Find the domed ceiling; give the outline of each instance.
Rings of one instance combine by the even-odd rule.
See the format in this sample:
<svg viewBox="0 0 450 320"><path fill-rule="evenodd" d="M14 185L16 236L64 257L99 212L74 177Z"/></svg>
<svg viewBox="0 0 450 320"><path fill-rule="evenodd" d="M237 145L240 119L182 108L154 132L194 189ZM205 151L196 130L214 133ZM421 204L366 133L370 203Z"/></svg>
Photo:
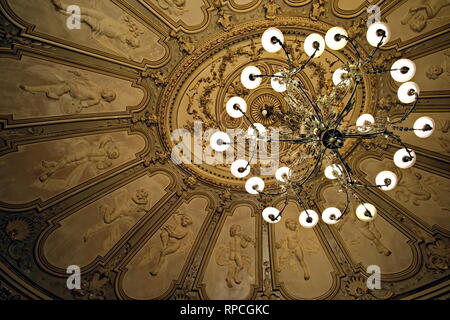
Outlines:
<svg viewBox="0 0 450 320"><path fill-rule="evenodd" d="M404 299L449 298L450 220L449 176L450 70L450 1L270 0L0 0L0 129L0 299ZM295 62L308 59L302 48L305 37L312 32L323 34L332 26L343 26L362 47L364 57L372 52L365 39L368 5L379 4L382 18L391 27L392 37L375 58L375 65L389 65L401 56L415 61L418 70L414 79L421 87L421 101L407 124L426 114L434 117L437 127L430 139L418 139L410 132L401 133L403 140L418 154L415 167L401 171L392 166L392 156L400 146L383 139L348 142L343 152L353 169L366 181L372 181L381 168L388 168L401 177L398 187L392 191L358 190L359 196L376 204L380 215L371 223L360 222L351 214L336 226L320 223L312 230L288 222L297 221L300 208L294 198L289 203L282 223L267 225L259 213L268 205L277 206L282 200L247 195L242 181L232 176L227 165L173 164L170 155L176 143L171 133L180 128L193 132L195 121L201 121L205 133L204 148L208 145L207 129L247 128L241 120L228 117L223 106L231 96L239 95L248 101L250 119L276 128L278 119L263 116L262 110L268 105L283 112L289 109L282 95L272 90L267 79L257 90L247 91L239 81L241 69L251 63L268 72L287 64L282 54L268 54L261 48L260 34L271 25L283 30ZM396 104L397 84L388 76L365 75L364 84L356 93L356 107L344 120L352 124L361 113L401 115L403 111ZM299 74L299 80L314 97L325 92L334 71L355 57L355 52L348 48L338 52L327 51ZM322 173L315 178L308 191L307 203L319 210L345 202ZM382 290L367 290L368 266L378 265L382 273ZM81 289L69 290L66 286L68 266L81 267ZM304 149L281 144L279 162L288 166ZM65 9L72 4L81 8L81 28L72 28ZM238 233L246 241L238 253L239 267L231 256L233 236Z"/></svg>

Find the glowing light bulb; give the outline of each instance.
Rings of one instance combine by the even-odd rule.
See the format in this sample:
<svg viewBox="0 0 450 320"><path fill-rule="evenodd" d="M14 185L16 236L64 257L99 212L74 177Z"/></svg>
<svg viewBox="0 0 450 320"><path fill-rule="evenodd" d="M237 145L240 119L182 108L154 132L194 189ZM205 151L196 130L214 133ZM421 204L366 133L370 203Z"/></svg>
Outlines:
<svg viewBox="0 0 450 320"><path fill-rule="evenodd" d="M305 210L307 211L303 211L300 213L299 220L300 225L306 228L312 228L318 223L319 219L318 213L313 210L309 209Z"/></svg>
<svg viewBox="0 0 450 320"><path fill-rule="evenodd" d="M377 47L381 40L384 33L385 36L381 45L382 46L383 46L389 41L391 33L387 24L382 22L375 22L370 25L368 29L366 34L367 40L371 46L376 47Z"/></svg>
<svg viewBox="0 0 450 320"><path fill-rule="evenodd" d="M324 171L325 176L329 179L333 180L337 178L339 176L343 174L343 171L341 165L336 164L332 164L332 165L327 166Z"/></svg>
<svg viewBox="0 0 450 320"><path fill-rule="evenodd" d="M263 47L266 51L270 53L274 53L282 49L282 47L278 41L275 40L278 39L283 43L284 43L284 38L283 33L278 29L273 27L266 29L262 36L261 41Z"/></svg>
<svg viewBox="0 0 450 320"><path fill-rule="evenodd" d="M356 215L359 220L366 222L372 221L376 216L377 215L377 211L376 207L369 203L363 203L365 204L360 204L356 209Z"/></svg>
<svg viewBox="0 0 450 320"><path fill-rule="evenodd" d="M416 99L416 94L417 92L417 96L420 92L420 90L418 84L413 82L404 82L399 88L397 94L400 101L405 104L414 102Z"/></svg>
<svg viewBox="0 0 450 320"><path fill-rule="evenodd" d="M416 160L416 156L415 152L408 148L409 152L409 154L405 148L402 149L398 150L394 155L394 164L398 167L402 169L410 168L411 167L415 164Z"/></svg>
<svg viewBox="0 0 450 320"><path fill-rule="evenodd" d="M414 76L416 72L416 66L414 62L408 59L399 59L392 65L391 69L393 69L393 71L391 71L391 75L394 80L398 82L405 82L411 80Z"/></svg>
<svg viewBox="0 0 450 320"><path fill-rule="evenodd" d="M305 38L304 45L304 49L305 53L309 56L311 56L316 52L314 56L316 58L320 56L324 52L325 48L325 42L324 38L320 35L316 33L314 33L309 35ZM317 52L316 50L317 47Z"/></svg>
<svg viewBox="0 0 450 320"><path fill-rule="evenodd" d="M236 96L229 99L226 104L226 110L228 114L229 115L233 118L238 118L242 117L247 110L247 104L244 99Z"/></svg>
<svg viewBox="0 0 450 320"><path fill-rule="evenodd" d="M244 69L241 74L241 82L244 87L248 89L254 89L258 87L261 83L262 82L262 78L260 77L256 77L254 76L261 75L261 72L257 67L253 66L249 66L245 68Z"/></svg>
<svg viewBox="0 0 450 320"><path fill-rule="evenodd" d="M389 184L389 185L381 187L379 188L384 191L388 191L394 189L398 183L398 179L396 174L390 171L382 171L376 175L375 181L376 185L384 185Z"/></svg>
<svg viewBox="0 0 450 320"><path fill-rule="evenodd" d="M251 194L258 194L258 193L263 191L264 189L265 184L263 180L261 178L257 177L252 177L247 180L245 186L246 191Z"/></svg>
<svg viewBox="0 0 450 320"><path fill-rule="evenodd" d="M230 137L227 134L223 132L218 131L213 134L212 135L210 139L210 144L212 148L216 151L221 152L225 151L230 147L231 141Z"/></svg>
<svg viewBox="0 0 450 320"><path fill-rule="evenodd" d="M325 36L325 40L326 44L330 49L335 50L340 50L344 48L348 42L343 36L347 37L349 35L348 34L345 29L344 29L340 27L331 27L327 32Z"/></svg>
<svg viewBox="0 0 450 320"><path fill-rule="evenodd" d="M338 218L339 219L341 217L342 213L338 208L332 207L327 207L322 213L322 219L325 223L330 224L335 224L339 222Z"/></svg>
<svg viewBox="0 0 450 320"><path fill-rule="evenodd" d="M246 177L250 172L250 166L248 162L248 161L240 159L233 162L231 166L231 172L235 177L240 178Z"/></svg>
<svg viewBox="0 0 450 320"><path fill-rule="evenodd" d="M281 215L279 215L280 211L277 209L273 207L268 207L264 209L262 213L262 216L265 221L269 223L276 223L280 221L281 221Z"/></svg>
<svg viewBox="0 0 450 320"><path fill-rule="evenodd" d="M418 118L414 123L413 128L416 129L422 129L420 130L416 130L414 131L415 135L419 137L420 138L426 138L430 136L431 136L435 129L435 123L433 119L429 117L425 116ZM427 129L424 131L422 130Z"/></svg>

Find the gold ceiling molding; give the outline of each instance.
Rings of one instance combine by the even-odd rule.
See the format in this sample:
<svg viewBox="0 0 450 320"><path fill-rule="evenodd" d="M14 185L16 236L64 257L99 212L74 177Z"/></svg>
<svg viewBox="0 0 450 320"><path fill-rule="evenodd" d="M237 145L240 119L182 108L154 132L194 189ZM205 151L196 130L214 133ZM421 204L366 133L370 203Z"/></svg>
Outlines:
<svg viewBox="0 0 450 320"><path fill-rule="evenodd" d="M140 4L156 15L161 21L175 31L182 31L188 33L197 33L203 31L209 26L211 19L211 12L215 8L206 0L189 0L185 1L161 0L156 1L148 0L138 0ZM201 15L203 16L201 22L192 25L184 21L185 17L191 17L194 11L196 16Z"/></svg>
<svg viewBox="0 0 450 320"><path fill-rule="evenodd" d="M291 6L295 7L302 6L306 5L310 3L315 0L284 0L285 3Z"/></svg>
<svg viewBox="0 0 450 320"><path fill-rule="evenodd" d="M364 0L352 1L352 8L343 8L339 5L342 0L331 0L331 11L335 16L340 18L347 19L355 18L364 13L367 13L367 8L372 5L377 5L382 7L386 0Z"/></svg>

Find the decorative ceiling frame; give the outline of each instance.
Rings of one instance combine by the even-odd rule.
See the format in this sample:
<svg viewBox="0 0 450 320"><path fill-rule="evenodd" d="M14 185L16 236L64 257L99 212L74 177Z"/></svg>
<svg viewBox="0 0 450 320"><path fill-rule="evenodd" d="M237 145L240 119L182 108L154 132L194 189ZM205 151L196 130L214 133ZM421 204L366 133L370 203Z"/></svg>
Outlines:
<svg viewBox="0 0 450 320"><path fill-rule="evenodd" d="M36 199L30 202L18 204L11 204L0 201L0 208L9 211L15 211L35 209L41 211L78 193L84 190L86 190L102 181L106 180L111 175L116 175L142 164L145 160L141 158L150 151L150 143L143 132L127 128L90 128L82 132L73 133L65 132L56 137L44 136L32 139L15 141L11 141L11 148L5 152L4 150L0 155L10 154L19 151L19 147L32 144L43 142L55 141L68 138L76 138L94 135L111 133L124 132L130 136L134 135L142 137L145 143L144 148L135 155L135 159L122 164L112 169L100 174L55 195L46 200Z"/></svg>
<svg viewBox="0 0 450 320"><path fill-rule="evenodd" d="M162 174L169 178L170 182L166 188L164 196L157 201L142 217L138 219L130 229L108 250L104 256L98 256L88 264L84 266L80 266L83 273L88 273L92 271L100 265L106 265L121 249L125 244L130 243L130 239L134 237L138 230L147 225L149 220L154 218L155 213L175 194L176 181L175 174L166 169L154 167L138 171L137 174L129 175L125 178L118 177L114 183L103 184L103 188L85 198L69 208L65 211L62 211L48 220L48 225L40 234L36 242L35 256L39 267L49 274L59 277L67 277L66 269L61 269L51 264L46 257L44 247L49 237L62 226L60 222L71 216L75 215L78 211L103 198L112 192L116 191L128 185L132 182L144 176L151 177Z"/></svg>
<svg viewBox="0 0 450 320"><path fill-rule="evenodd" d="M138 0L140 4L154 14L166 25L176 32L181 31L187 33L198 33L205 30L209 25L211 21L211 12L215 9L208 0L202 0L204 4L200 7L204 17L203 20L199 25L195 26L189 26L180 18L176 21L172 18L160 7L150 0Z"/></svg>
<svg viewBox="0 0 450 320"><path fill-rule="evenodd" d="M38 59L47 62L55 63L59 65L78 69L79 70L92 72L114 78L128 81L131 85L131 88L136 88L141 90L143 94L142 100L136 106L126 106L126 111L115 112L86 113L71 115L52 116L42 117L37 117L21 119L14 119L12 114L8 115L0 115L0 123L3 123L5 129L36 125L43 125L58 124L74 122L80 122L98 120L121 119L131 119L134 113L144 110L150 99L150 95L147 88L143 86L137 75L133 75L126 72L111 72L111 70L94 65L84 64L76 64L60 58L48 55L43 55L41 51L28 47L26 48L18 48L14 55L1 55L0 59L9 59L21 61L23 57L29 57Z"/></svg>
<svg viewBox="0 0 450 320"><path fill-rule="evenodd" d="M181 287L183 283L183 279L187 276L190 264L200 243L205 240L203 236L211 222L215 212L215 198L208 192L198 190L195 192L186 192L188 193L178 192L175 193L176 197L172 197L170 202L166 202L164 206L159 208L157 212L155 212L152 223L148 223L140 228L141 237L127 242L130 243L130 249L120 262L114 269L117 274L114 284L116 294L119 299L133 300L134 298L127 295L122 286L125 275L128 271L127 266L131 261L140 251L164 224L168 222L172 213L178 209L181 205L186 204L197 198L202 198L207 200L206 215L198 232L193 245L190 249L177 279L172 281L168 289L164 291L160 296L151 298L156 300L166 299L173 295L175 291Z"/></svg>
<svg viewBox="0 0 450 320"><path fill-rule="evenodd" d="M159 37L158 43L165 49L165 55L157 61L152 62L145 58L139 63L99 50L83 46L67 40L58 38L41 32L35 31L36 26L29 23L17 16L8 4L8 0L0 0L0 12L12 23L16 26L21 29L21 36L32 40L36 40L56 47L60 47L67 50L79 53L99 59L118 64L123 66L144 71L147 67L154 68L158 68L165 65L170 59L170 50L167 42L169 39L168 35L156 25L147 19L143 20L142 17L138 16L134 10L122 4L121 0L111 0L112 3L141 23L142 26L146 28Z"/></svg>

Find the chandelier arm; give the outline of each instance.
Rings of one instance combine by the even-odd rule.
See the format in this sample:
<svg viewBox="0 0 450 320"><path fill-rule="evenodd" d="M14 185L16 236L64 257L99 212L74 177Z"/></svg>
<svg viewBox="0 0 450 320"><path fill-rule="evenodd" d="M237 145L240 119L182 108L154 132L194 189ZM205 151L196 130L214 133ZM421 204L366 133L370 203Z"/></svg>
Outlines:
<svg viewBox="0 0 450 320"><path fill-rule="evenodd" d="M413 111L415 110L419 100L419 96L416 91L415 94L416 98L414 103L410 109L402 116L402 118L396 121L390 122L389 120L388 123L390 125L392 125L400 123L406 120Z"/></svg>
<svg viewBox="0 0 450 320"><path fill-rule="evenodd" d="M266 78L264 77L271 78L284 78L283 76L279 75L274 75L264 74L260 74L258 75L253 75L254 78Z"/></svg>
<svg viewBox="0 0 450 320"><path fill-rule="evenodd" d="M411 153L411 149L407 147L400 137L395 134L392 132L386 131L386 134L395 140L407 151L408 155L412 160L414 157Z"/></svg>
<svg viewBox="0 0 450 320"><path fill-rule="evenodd" d="M325 149L322 149L320 154L315 163L313 169L302 182L298 183L298 185L297 186L301 188L305 183L309 182L313 175L315 175L320 168L320 165L322 161L324 155L326 151Z"/></svg>
<svg viewBox="0 0 450 320"><path fill-rule="evenodd" d="M350 98L347 103L346 105L341 111L336 119L333 124L335 130L337 128L343 119L353 108L354 102L352 101L356 93L358 87L360 83L360 81L357 81Z"/></svg>
<svg viewBox="0 0 450 320"><path fill-rule="evenodd" d="M352 175L352 171L348 164L342 156L340 152L336 149L332 149L333 152L339 160L343 166L344 168L345 173L347 176L348 181L347 182L351 185L355 182Z"/></svg>
<svg viewBox="0 0 450 320"><path fill-rule="evenodd" d="M295 72L290 76L293 76L302 71L309 63L315 56L317 52L319 49L320 48L315 48L315 49L312 55L301 65L299 69L295 70Z"/></svg>
<svg viewBox="0 0 450 320"><path fill-rule="evenodd" d="M347 189L348 188L343 188L344 192L345 190L346 196L346 202L343 212L342 210L342 215L340 217L336 218L337 221L341 220L345 216L348 211L348 210L350 203L349 193Z"/></svg>
<svg viewBox="0 0 450 320"><path fill-rule="evenodd" d="M294 67L292 60L292 59L288 50L284 43L279 39L275 37L276 39L276 40L282 48L288 60L288 62L290 69L293 69Z"/></svg>
<svg viewBox="0 0 450 320"><path fill-rule="evenodd" d="M383 131L374 132L370 133L344 133L344 138L356 138L367 139L375 137L381 135L388 134L388 132L385 128Z"/></svg>
<svg viewBox="0 0 450 320"><path fill-rule="evenodd" d="M348 41L355 51L358 59L358 63L360 63L361 59L361 55L356 44L355 43L352 38L349 37L344 35L339 35L343 38Z"/></svg>
<svg viewBox="0 0 450 320"><path fill-rule="evenodd" d="M301 85L299 81L296 82L296 87L298 87L306 97L312 106L316 114L319 119L319 121L323 123L323 116L321 111L317 104L314 102L312 100L306 92Z"/></svg>
<svg viewBox="0 0 450 320"><path fill-rule="evenodd" d="M379 49L383 43L384 39L386 38L386 34L383 34L377 46L373 51L372 53L368 58L363 64L364 65L366 65L370 63L373 59L375 54Z"/></svg>

